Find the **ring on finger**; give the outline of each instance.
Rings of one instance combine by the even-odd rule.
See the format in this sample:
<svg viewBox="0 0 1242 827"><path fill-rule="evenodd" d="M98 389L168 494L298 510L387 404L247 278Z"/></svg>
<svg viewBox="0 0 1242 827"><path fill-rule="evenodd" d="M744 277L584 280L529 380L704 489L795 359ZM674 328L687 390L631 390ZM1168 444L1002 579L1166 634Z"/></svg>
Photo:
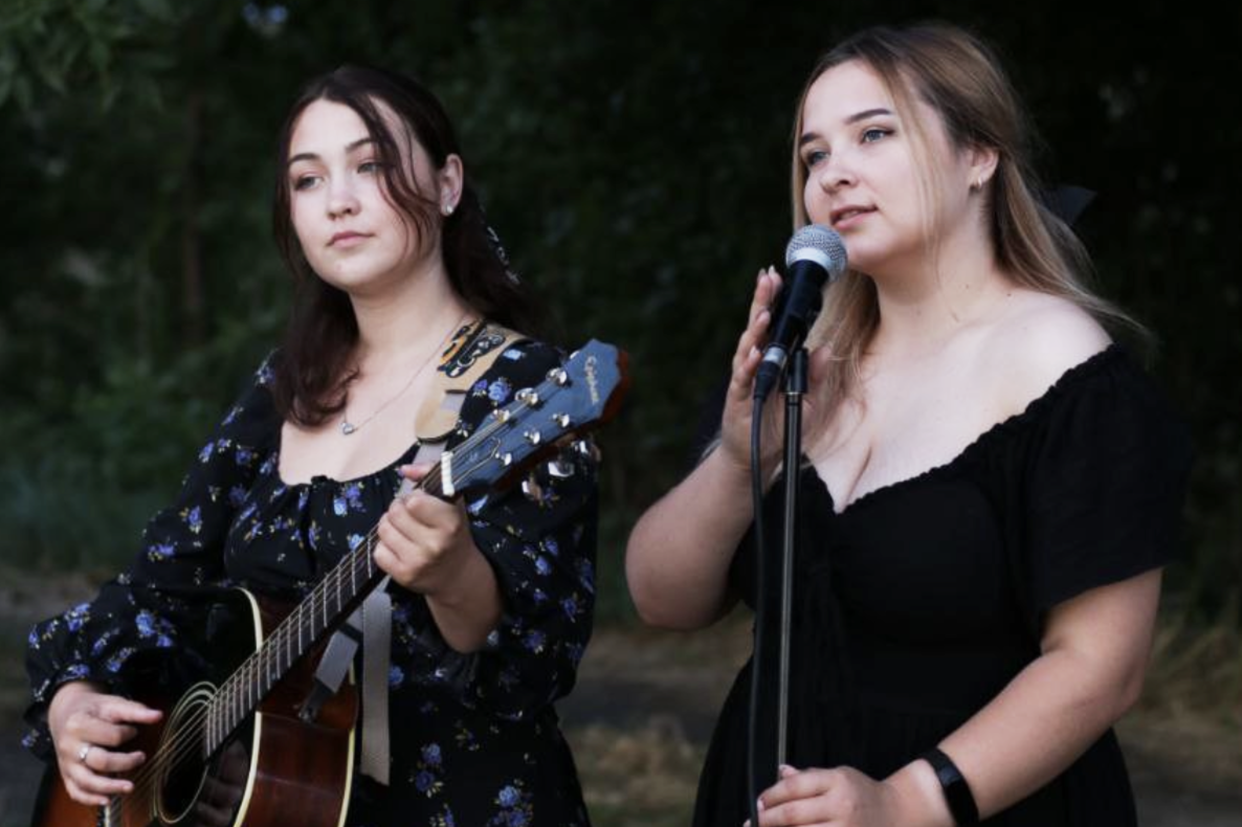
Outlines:
<svg viewBox="0 0 1242 827"><path fill-rule="evenodd" d="M84 743L77 753L77 757L80 763L85 764L90 751L94 748L95 745L88 743Z"/></svg>

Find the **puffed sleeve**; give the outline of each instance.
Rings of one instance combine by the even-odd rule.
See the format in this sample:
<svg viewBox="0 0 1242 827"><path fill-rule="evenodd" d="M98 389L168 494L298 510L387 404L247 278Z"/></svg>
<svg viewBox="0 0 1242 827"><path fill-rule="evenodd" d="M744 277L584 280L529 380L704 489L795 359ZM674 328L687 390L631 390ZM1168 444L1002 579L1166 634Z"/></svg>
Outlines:
<svg viewBox="0 0 1242 827"><path fill-rule="evenodd" d="M29 634L26 663L32 689L32 702L25 715L32 728L24 742L41 758L50 754L45 710L57 688L65 682L79 679L95 682L114 692L130 695L137 664L150 663L179 645L176 619L182 603L175 593L213 584L222 579L221 546L235 510L244 497L276 436L278 423L271 404L269 360L264 362L198 453L182 483L177 500L151 518L143 533L140 549L130 568L102 586L95 598L36 625Z"/></svg>
<svg viewBox="0 0 1242 827"><path fill-rule="evenodd" d="M419 674L403 675L400 662L392 682L436 683L463 704L509 719L522 719L566 694L574 684L577 668L591 633L595 598L594 571L598 514L596 459L567 449L552 460L537 464L526 483L467 502L473 540L495 572L502 600L502 617L480 651L463 656L426 632L435 632L422 599L394 586L394 657L403 659ZM544 343L529 342L509 347L469 392L459 419L469 431L490 412L509 403L518 389L537 386L562 359L558 351ZM422 654L407 660L415 650Z"/></svg>
<svg viewBox="0 0 1242 827"><path fill-rule="evenodd" d="M1060 381L1045 399L1047 410L1028 433L1020 470L1022 493L1018 500L1025 513L1022 563L1029 612L1034 621L1053 606L1092 588L1116 582L1167 564L1175 556L1181 522L1181 512L1192 455L1188 432L1156 387L1121 347L1114 347Z"/></svg>

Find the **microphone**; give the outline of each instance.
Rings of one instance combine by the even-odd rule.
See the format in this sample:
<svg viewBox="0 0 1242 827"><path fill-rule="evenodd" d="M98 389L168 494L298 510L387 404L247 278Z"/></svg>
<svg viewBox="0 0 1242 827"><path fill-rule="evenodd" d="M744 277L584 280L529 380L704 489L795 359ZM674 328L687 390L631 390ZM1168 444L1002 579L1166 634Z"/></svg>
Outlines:
<svg viewBox="0 0 1242 827"><path fill-rule="evenodd" d="M786 279L778 297L777 306L773 315L776 321L757 374L754 389L754 399L764 401L772 391L784 368L789 353L801 346L822 306L822 293L826 284L837 280L847 268L847 256L844 244L838 233L823 225L812 224L800 228L789 241L786 251Z"/></svg>

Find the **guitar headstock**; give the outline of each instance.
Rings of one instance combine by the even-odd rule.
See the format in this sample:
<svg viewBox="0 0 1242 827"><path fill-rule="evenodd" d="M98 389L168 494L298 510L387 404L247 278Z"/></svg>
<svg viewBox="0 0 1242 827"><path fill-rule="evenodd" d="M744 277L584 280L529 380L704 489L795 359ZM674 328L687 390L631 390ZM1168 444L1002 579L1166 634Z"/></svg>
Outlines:
<svg viewBox="0 0 1242 827"><path fill-rule="evenodd" d="M562 445L604 424L617 413L629 385L626 354L614 346L591 339L562 365L551 370L538 386L519 390L510 404L493 412L466 441L441 456L441 488L448 497L470 489L502 486L539 459L555 451Z"/></svg>

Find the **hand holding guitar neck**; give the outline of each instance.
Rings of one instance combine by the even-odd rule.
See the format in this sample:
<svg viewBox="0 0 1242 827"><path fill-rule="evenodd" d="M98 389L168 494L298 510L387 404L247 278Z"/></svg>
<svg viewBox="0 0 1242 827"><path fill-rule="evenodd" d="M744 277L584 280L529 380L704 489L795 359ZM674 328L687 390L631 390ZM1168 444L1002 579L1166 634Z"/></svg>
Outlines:
<svg viewBox="0 0 1242 827"><path fill-rule="evenodd" d="M502 607L499 589L492 569L475 544L469 529L469 518L460 497L448 502L417 488L407 495L396 498L376 528L380 541L374 552L375 564L403 588L424 595L441 634L449 645L461 653L479 649L499 619ZM424 478L434 466L421 464L401 468L405 479L416 482Z"/></svg>

